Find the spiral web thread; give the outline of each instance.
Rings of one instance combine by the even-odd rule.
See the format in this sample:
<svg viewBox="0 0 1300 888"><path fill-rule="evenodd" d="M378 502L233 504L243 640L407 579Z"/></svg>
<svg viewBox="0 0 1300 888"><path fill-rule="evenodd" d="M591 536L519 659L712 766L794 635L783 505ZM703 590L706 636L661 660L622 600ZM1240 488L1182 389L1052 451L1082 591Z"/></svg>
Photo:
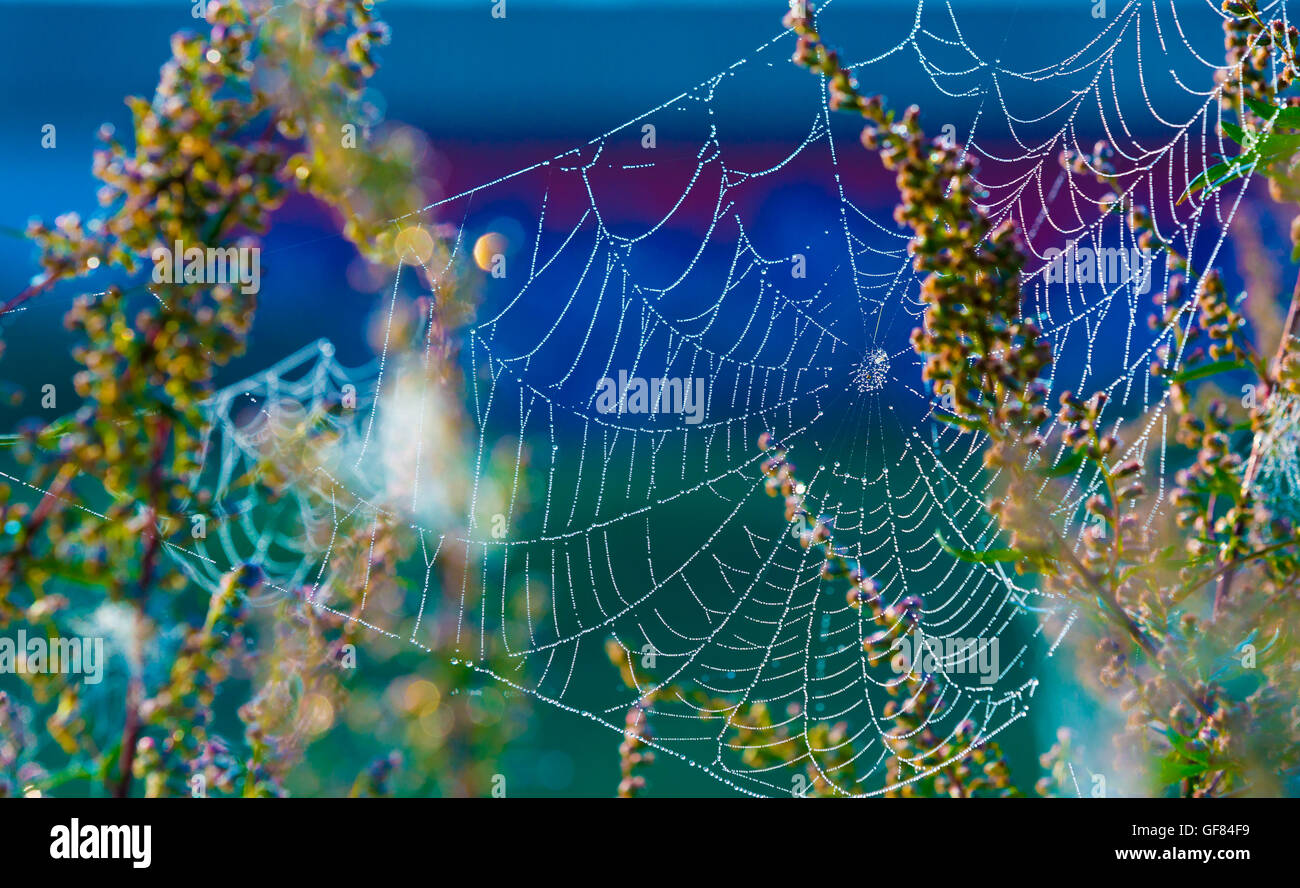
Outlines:
<svg viewBox="0 0 1300 888"><path fill-rule="evenodd" d="M227 522L207 540L172 551L197 582L210 586L234 563L258 561L273 593L309 587L317 607L332 609L331 583L366 590L371 578L329 576L329 547L349 531L393 522L416 536L425 585L400 613L365 604L358 618L367 629L433 651L422 626L432 608L459 606L453 663L621 733L627 707L649 695L650 744L745 794L790 794L790 765L815 764L819 779L845 795L873 795L932 773L936 766L888 768L882 700L900 675L866 661L861 642L873 629L845 600L843 581L821 579L821 561L792 538L778 502L764 496L757 437L766 430L787 447L806 486L807 511L833 517L835 541L879 583L885 603L920 594L925 637L1000 639L1000 671L991 684L953 670L936 675L941 704L925 723L944 742L969 718L982 742L1028 714L1039 668L1069 630L1071 611L997 563L972 563L944 552L935 529L955 548L980 551L999 544L982 502L999 479L981 470L981 440L932 419L944 404L920 379L920 362L905 341L923 314L905 235L889 217L894 191L867 193L847 171L868 164L851 121L829 113L822 84L789 62L794 38L786 31L700 85L577 148L437 203L398 223L463 217L499 192L533 194L532 229L464 337L471 487L467 512L454 523L425 522L378 506L363 482L315 473L272 509L241 487L267 425L355 390L356 408L335 421L362 466L383 456L371 435L394 387L382 357L367 368L340 367L328 342L315 343L213 398L205 477ZM1156 348L1172 341L1172 329L1146 330L1149 299L1132 282L1048 284L1044 268L1051 247L1133 248L1128 209L1147 206L1158 234L1202 269L1215 265L1246 186L1238 184L1176 207L1177 186L1234 148L1221 140L1214 75L1222 37L1214 4L1133 1L1100 22L1074 55L1031 71L979 56L964 38L957 6L919 2L907 37L851 66L869 93L874 66L911 59L919 95L890 95L892 105L925 104L922 83L948 98L958 140L975 157L989 215L1017 221L1037 262L1024 277L1024 310L1048 332L1056 357L1048 387L1110 394L1104 419L1120 432L1122 454L1162 469L1169 430L1164 385L1147 372ZM730 165L728 147L744 135L727 115L728 104L778 79L806 81L805 104L773 111L807 123L804 138L780 146L763 167ZM672 414L601 413L596 404L601 378L633 376L707 380L708 411L698 425ZM781 227L759 209L787 179L812 167L833 197L817 226ZM1112 144L1125 195L1113 212L1097 202L1106 189L1059 163L1062 150L1087 150L1099 136ZM803 751L778 765L750 766L747 753L775 742L760 731L737 739L737 714L763 703ZM506 452L505 537L493 536L481 496L492 448ZM652 226L620 221L656 172L677 185ZM1075 535L1099 480L1081 466L1055 510ZM678 137L693 133L699 151L665 158L640 146L646 122ZM854 775L814 742L815 725L843 723ZM604 655L609 637L623 649L641 690L622 688ZM464 566L460 598L433 566L453 551ZM1157 108L1147 89L1160 78L1174 80L1178 107ZM1008 105L1006 85L1030 85L1040 105L1031 112ZM725 707L653 692L667 685L701 688ZM426 477L411 495L412 515L437 486ZM1042 639L1042 613L1055 612L1066 629ZM1157 256L1150 293L1163 290L1168 274ZM840 34L837 40L859 50L873 35ZM806 279L790 274L794 255L807 257ZM525 595L527 620L506 618ZM1148 521L1167 507L1161 487ZM681 259L683 230L697 237Z"/></svg>

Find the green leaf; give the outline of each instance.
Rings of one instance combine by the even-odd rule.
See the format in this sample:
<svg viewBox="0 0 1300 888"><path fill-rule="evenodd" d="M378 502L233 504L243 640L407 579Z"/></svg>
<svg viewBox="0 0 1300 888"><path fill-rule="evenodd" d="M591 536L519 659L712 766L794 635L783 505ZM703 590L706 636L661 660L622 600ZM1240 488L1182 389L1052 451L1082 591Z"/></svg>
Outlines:
<svg viewBox="0 0 1300 888"><path fill-rule="evenodd" d="M1210 182L1218 179L1231 169L1230 163L1224 162L1208 168L1192 179L1176 203L1180 204L1196 192L1208 186Z"/></svg>
<svg viewBox="0 0 1300 888"><path fill-rule="evenodd" d="M982 552L954 548L947 543L940 531L936 530L935 537L942 549L947 553L963 561L985 564L995 563L1018 562L1029 557L1025 552L1011 548L1005 548L989 549Z"/></svg>
<svg viewBox="0 0 1300 888"><path fill-rule="evenodd" d="M935 412L931 415L936 420L961 427L971 431L977 431L983 428L979 421L956 415L947 415Z"/></svg>
<svg viewBox="0 0 1300 888"><path fill-rule="evenodd" d="M1205 186L1211 192L1217 189L1226 183L1242 177L1252 170L1259 161L1256 151L1253 150L1235 158L1227 164L1227 171ZM1256 149L1260 146L1257 142Z"/></svg>
<svg viewBox="0 0 1300 888"><path fill-rule="evenodd" d="M1231 123L1223 122L1220 125L1225 135L1237 143L1244 146L1254 137L1242 129L1241 127Z"/></svg>
<svg viewBox="0 0 1300 888"><path fill-rule="evenodd" d="M1176 383L1185 383L1221 373L1243 369L1250 365L1245 361L1224 359L1186 368L1171 376L1170 381Z"/></svg>
<svg viewBox="0 0 1300 888"><path fill-rule="evenodd" d="M72 761L63 768L47 775L34 783L43 791L46 791L60 787L64 784L78 780L94 780L97 775L91 768L90 763L79 759Z"/></svg>
<svg viewBox="0 0 1300 888"><path fill-rule="evenodd" d="M1271 133L1261 138L1255 145L1253 152L1263 159L1272 159L1284 156L1290 156L1300 149L1300 134L1281 134Z"/></svg>
<svg viewBox="0 0 1300 888"><path fill-rule="evenodd" d="M1243 99L1248 108L1258 116L1265 120L1271 120L1284 109L1280 107L1274 106L1248 95L1244 95Z"/></svg>
<svg viewBox="0 0 1300 888"><path fill-rule="evenodd" d="M1199 776L1207 772L1209 768L1207 764L1200 762L1182 762L1166 757L1159 760L1159 771L1158 778L1161 785L1168 786L1179 782L1185 779Z"/></svg>
<svg viewBox="0 0 1300 888"><path fill-rule="evenodd" d="M1082 450L1074 450L1060 462L1055 466L1048 469L1042 473L1049 478L1058 478L1074 473L1082 463L1084 459L1084 454Z"/></svg>
<svg viewBox="0 0 1300 888"><path fill-rule="evenodd" d="M1289 106L1282 109L1275 120L1274 125L1275 130L1280 128L1291 129L1300 128L1300 107Z"/></svg>

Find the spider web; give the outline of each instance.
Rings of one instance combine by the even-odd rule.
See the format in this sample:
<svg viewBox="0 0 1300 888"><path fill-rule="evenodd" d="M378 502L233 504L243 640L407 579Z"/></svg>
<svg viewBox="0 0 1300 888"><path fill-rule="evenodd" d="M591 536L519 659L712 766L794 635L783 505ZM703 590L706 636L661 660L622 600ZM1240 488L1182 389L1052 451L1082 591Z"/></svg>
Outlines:
<svg viewBox="0 0 1300 888"><path fill-rule="evenodd" d="M396 612L363 603L358 620L370 630L434 651L427 620L434 608L457 610L451 656L468 670L620 732L627 707L649 695L650 744L745 794L791 794L790 764L844 795L874 795L934 772L935 764L891 766L883 704L901 676L867 661L861 644L873 629L800 542L764 490L757 436L770 431L798 466L808 512L833 518L835 542L879 583L884 603L922 596L920 628L928 639L999 639L1000 668L992 684L954 669L937 674L938 702L925 723L943 743L969 718L981 743L1028 715L1043 658L1054 652L1073 619L1068 606L997 563L972 563L945 552L934 531L957 548L982 551L999 543L983 504L999 481L981 468L982 440L934 419L944 405L923 382L907 337L924 314L905 232L890 218L896 192L856 141L857 126L827 109L824 84L789 62L794 37L786 31L703 83L583 145L434 204L394 224L459 220L452 258L465 255L479 218L500 194L531 223L513 245L507 277L487 280L479 315L461 334L470 432L463 455L472 472L463 515L440 522L439 486L416 452L401 455L415 480L408 509L391 510L377 493L393 450L375 435L402 384L396 366L341 367L328 342L315 343L213 398L204 482L224 520L209 538L173 553L195 580L210 586L230 565L253 559L264 568L272 594L307 588L318 607L334 609L338 585L367 592L372 577L330 575L331 546L357 529L392 523L416 537L424 586ZM1101 21L1070 57L1028 70L976 54L953 4L918 2L910 33L851 65L866 92L884 66L907 66L912 94L889 96L894 107L942 98L957 141L976 159L988 215L1017 222L1035 259L1023 281L1024 314L1037 318L1054 346L1049 390L1105 391L1122 458L1163 469L1168 429L1165 386L1147 371L1157 348L1172 342L1172 327L1146 328L1151 299L1133 281L1048 283L1048 249L1135 247L1127 211L1146 206L1158 233L1202 269L1218 261L1245 184L1176 206L1182 184L1230 149L1218 136L1220 19L1212 3L1131 2ZM356 408L327 420L355 460L346 476L308 472L272 507L245 484L276 428L349 396ZM601 379L627 376L706 380L707 410L698 424L683 415L600 411ZM802 90L802 102L767 112L798 123L803 137L756 149L746 141L745 117L771 84ZM1125 196L1113 206L1100 201L1107 188L1060 163L1062 151L1088 152L1097 137L1109 141ZM1080 467L1055 512L1076 537L1098 479ZM604 650L613 638L641 686L630 691L615 680ZM799 754L756 766L754 753L776 746L778 729L794 739ZM742 713L761 705L774 714L774 727L737 735ZM879 36L835 31L833 9L822 20L828 33L859 51ZM448 557L460 564L460 590L434 567ZM503 454L509 485L488 476L492 453ZM839 725L833 748L818 748L816 726ZM1055 613L1067 628L1044 639L1043 614ZM1150 294L1163 290L1169 273L1157 256ZM658 690L702 688L716 704ZM390 314L413 271L399 267ZM648 123L663 147L643 148ZM1148 523L1165 507L1160 487ZM1149 86L1173 81L1157 101ZM934 135L946 122L924 117ZM502 514L508 533L491 533Z"/></svg>

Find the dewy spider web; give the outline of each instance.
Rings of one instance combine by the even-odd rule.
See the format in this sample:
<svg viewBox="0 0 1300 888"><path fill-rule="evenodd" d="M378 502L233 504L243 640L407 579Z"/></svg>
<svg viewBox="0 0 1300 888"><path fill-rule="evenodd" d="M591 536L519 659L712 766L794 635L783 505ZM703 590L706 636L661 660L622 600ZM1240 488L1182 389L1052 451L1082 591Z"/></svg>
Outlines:
<svg viewBox="0 0 1300 888"><path fill-rule="evenodd" d="M345 530L391 522L417 537L425 584L407 614L362 607L367 628L430 649L421 622L433 608L458 607L454 651L435 651L517 690L620 731L627 707L663 686L703 689L716 704L657 693L647 709L655 746L746 794L791 794L791 764L845 795L873 795L934 772L911 761L888 768L886 688L902 678L861 651L871 626L845 602L844 582L820 578L821 558L801 547L763 487L757 436L770 431L798 465L809 513L833 517L835 541L879 583L885 603L922 595L920 628L928 639L999 639L1002 655L992 684L947 662L927 724L942 743L968 718L984 741L1028 714L1038 660L1054 651L1061 637L1042 638L1042 611L1057 611L1068 632L1071 613L998 563L973 563L945 553L934 533L968 551L999 545L982 503L997 480L981 470L981 440L932 419L945 406L924 383L906 335L923 317L905 233L888 216L896 194L882 179L871 193L859 171L878 164L857 146L854 121L829 113L823 84L788 61L794 38L785 32L699 86L575 149L437 203L395 224L464 219L497 194L528 201L532 223L504 281L490 281L477 320L462 333L473 470L467 513L454 524L422 520L433 483L411 494L411 516L382 509L365 479L309 475L275 506L259 502L242 481L276 423L295 421L325 400L355 393L356 409L335 422L361 467L384 458L369 437L396 385L378 364L348 371L321 342L213 398L207 470L222 528L175 557L207 586L234 563L258 561L272 590L309 588L317 606L331 608L331 583L367 589L371 577L330 577L328 555ZM1105 390L1123 454L1163 468L1168 431L1164 386L1147 372L1156 348L1171 341L1171 329L1146 330L1149 298L1134 281L1048 283L1048 249L1134 247L1127 211L1145 205L1159 234L1203 269L1217 263L1244 185L1175 207L1182 183L1224 152L1214 60L1223 44L1213 3L1131 2L1116 10L1071 57L1026 71L975 54L953 5L918 2L910 33L852 68L867 92L881 65L912 64L916 94L888 96L897 108L916 100L933 135L944 125L923 110L943 96L957 137L976 158L990 216L1015 219L1039 262L1024 279L1024 309L1048 331L1057 359L1047 383L1054 392ZM600 411L601 379L627 376L706 380L708 411L698 424L681 415ZM802 122L803 138L746 153L743 108L772 84L800 82L805 102L771 111ZM1084 133L1109 140L1126 196L1112 208L1100 200L1108 189L1059 162L1062 151L1090 152ZM487 455L500 444L514 481L503 497L510 532L496 538L482 509ZM1081 467L1056 513L1075 534L1098 480ZM603 652L610 637L624 650L641 691L619 686ZM816 746L816 725L841 724L846 757ZM801 751L773 766L755 754L775 745L779 728ZM774 729L738 732L738 719L758 705L773 713ZM452 555L463 565L459 599L433 565ZM823 18L826 31L855 51L877 36L835 32L833 13ZM831 201L783 184L819 180ZM1155 79L1172 80L1175 100L1150 95ZM1169 275L1157 256L1150 293L1162 291ZM654 205L655 222L629 221L640 204ZM1022 111L1007 97L1018 85L1035 107ZM643 149L644 125L653 124L662 148ZM523 595L529 598L526 621L506 619Z"/></svg>

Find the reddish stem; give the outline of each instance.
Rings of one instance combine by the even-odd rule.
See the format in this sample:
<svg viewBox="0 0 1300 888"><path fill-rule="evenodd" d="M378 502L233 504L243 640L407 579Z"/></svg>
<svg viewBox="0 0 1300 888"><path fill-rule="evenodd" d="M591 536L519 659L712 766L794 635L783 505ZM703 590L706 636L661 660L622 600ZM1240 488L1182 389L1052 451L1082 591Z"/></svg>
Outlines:
<svg viewBox="0 0 1300 888"><path fill-rule="evenodd" d="M1266 399L1275 398L1279 387L1278 380L1287 357L1290 340L1297 333L1297 326L1300 322L1300 276L1298 274L1287 316L1275 354L1270 367L1269 377L1266 381L1269 390ZM1213 601L1212 620L1217 620L1229 602L1238 565L1234 563L1227 568L1219 578ZM1258 471L1263 449L1260 435L1256 434L1242 482L1242 493L1248 497ZM1236 522L1233 529L1233 538L1239 537L1246 532L1246 519L1243 514Z"/></svg>

